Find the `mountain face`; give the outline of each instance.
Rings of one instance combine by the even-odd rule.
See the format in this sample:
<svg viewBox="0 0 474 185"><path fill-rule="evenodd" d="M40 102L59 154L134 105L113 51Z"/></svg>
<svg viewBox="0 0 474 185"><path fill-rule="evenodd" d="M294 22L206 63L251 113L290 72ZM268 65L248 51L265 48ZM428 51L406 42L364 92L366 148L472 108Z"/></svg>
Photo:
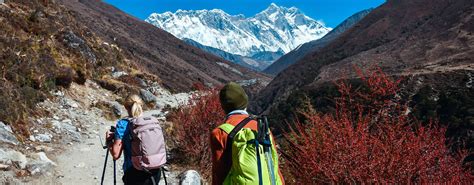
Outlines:
<svg viewBox="0 0 474 185"><path fill-rule="evenodd" d="M321 49L308 54L300 60L278 74L253 100L249 108L253 112L275 115L275 125L280 120L290 119L295 110L299 109L294 102L301 102L301 98L308 98L316 110L324 110L318 106L328 99L325 94L334 93L329 86L339 79L354 80L358 78L353 66L365 71L378 67L389 76L404 80L401 88L406 96L405 100L409 101L414 111L427 110L439 115L445 124L449 124L448 135L465 135L474 131L470 125L474 124L473 116L474 104L474 92L472 84L474 71L474 34L474 2L470 0L447 1L441 0L392 0L375 9L352 28L343 33L336 39ZM470 134L469 146L474 147L474 135ZM425 93L420 89L427 89L432 93ZM448 112L439 107L450 107ZM442 102L438 97L444 97Z"/></svg>
<svg viewBox="0 0 474 185"><path fill-rule="evenodd" d="M140 70L158 76L165 87L175 91L186 91L190 89L194 83L199 82L206 84L221 85L229 81L234 81L255 79L259 79L265 81L269 79L268 77L229 62L187 44L174 36L143 21L137 19L123 12L118 9L99 0L81 1L75 1L61 0L60 3L69 9L77 21L84 26L93 29L90 32L99 37L105 42L117 45L126 55L126 59L133 62Z"/></svg>
<svg viewBox="0 0 474 185"><path fill-rule="evenodd" d="M302 45L293 50L280 58L262 72L273 75L277 75L277 74L304 57L306 54L313 52L322 48L334 40L340 35L347 30L351 28L373 10L368 8L368 10L364 10L357 13L351 16L345 20L335 28L326 35L320 39L309 42Z"/></svg>
<svg viewBox="0 0 474 185"><path fill-rule="evenodd" d="M331 28L326 27L320 22L314 20L306 16L296 8L290 8L280 7L272 3L268 8L252 17L247 18L242 15L230 15L221 10L216 9L212 10L201 10L193 11L179 10L174 13L166 12L161 14L155 13L151 14L145 21L171 33L181 39L187 38L198 42L204 45L219 49L234 54L245 56L252 56L261 52L281 52L286 53L303 43L321 38L331 30Z"/></svg>
<svg viewBox="0 0 474 185"><path fill-rule="evenodd" d="M244 67L252 69L256 71L261 71L268 67L272 62L276 60L275 57L280 57L281 55L282 54L269 52L268 57L259 57L260 55L255 57L256 58L247 57L235 54L232 54L219 49L208 46L205 46L191 39L186 38L182 40L188 43L188 44L201 49L212 54L227 60ZM263 53L262 51L261 55L264 55L268 52Z"/></svg>

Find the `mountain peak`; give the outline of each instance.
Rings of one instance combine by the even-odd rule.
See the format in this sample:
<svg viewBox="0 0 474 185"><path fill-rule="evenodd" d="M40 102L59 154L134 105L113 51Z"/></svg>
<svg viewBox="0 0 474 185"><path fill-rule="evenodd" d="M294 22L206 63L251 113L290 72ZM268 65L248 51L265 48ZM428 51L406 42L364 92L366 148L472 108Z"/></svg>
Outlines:
<svg viewBox="0 0 474 185"><path fill-rule="evenodd" d="M279 6L274 3L271 3L267 9L276 9L281 8Z"/></svg>
<svg viewBox="0 0 474 185"><path fill-rule="evenodd" d="M262 13L267 12L265 13L271 14L277 12L281 12L283 10L287 9L287 8L279 6L274 3L271 3L266 9L262 11Z"/></svg>
<svg viewBox="0 0 474 185"><path fill-rule="evenodd" d="M289 13L299 14L303 14L298 8L294 7L290 7L288 10Z"/></svg>
<svg viewBox="0 0 474 185"><path fill-rule="evenodd" d="M256 15L257 17L261 17L265 18L266 17L270 18L271 21L277 21L273 18L277 18L287 16L295 16L300 15L305 16L298 8L294 7L295 6L289 8L282 6L278 6L277 4L273 3L271 3L266 9Z"/></svg>
<svg viewBox="0 0 474 185"><path fill-rule="evenodd" d="M220 9L213 9L211 10L210 11L210 12L222 14L227 14L227 13Z"/></svg>

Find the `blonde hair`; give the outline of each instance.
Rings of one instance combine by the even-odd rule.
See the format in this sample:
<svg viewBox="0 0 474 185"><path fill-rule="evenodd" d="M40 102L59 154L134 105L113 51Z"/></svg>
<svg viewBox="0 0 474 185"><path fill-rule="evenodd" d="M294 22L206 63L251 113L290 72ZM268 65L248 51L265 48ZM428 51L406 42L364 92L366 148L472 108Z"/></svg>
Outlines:
<svg viewBox="0 0 474 185"><path fill-rule="evenodd" d="M126 99L124 105L128 112L129 116L134 118L138 117L143 113L143 109L142 107L144 103L140 96L139 96L135 94L131 94L133 95L129 95Z"/></svg>

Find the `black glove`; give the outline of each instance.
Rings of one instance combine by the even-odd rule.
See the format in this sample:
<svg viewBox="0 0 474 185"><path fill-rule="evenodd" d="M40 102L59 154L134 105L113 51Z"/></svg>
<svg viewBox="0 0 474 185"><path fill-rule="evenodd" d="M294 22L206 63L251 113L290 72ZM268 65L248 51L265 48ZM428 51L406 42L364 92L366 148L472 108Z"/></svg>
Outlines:
<svg viewBox="0 0 474 185"><path fill-rule="evenodd" d="M106 145L109 146L113 143L116 129L115 126L111 126L109 130L106 133Z"/></svg>

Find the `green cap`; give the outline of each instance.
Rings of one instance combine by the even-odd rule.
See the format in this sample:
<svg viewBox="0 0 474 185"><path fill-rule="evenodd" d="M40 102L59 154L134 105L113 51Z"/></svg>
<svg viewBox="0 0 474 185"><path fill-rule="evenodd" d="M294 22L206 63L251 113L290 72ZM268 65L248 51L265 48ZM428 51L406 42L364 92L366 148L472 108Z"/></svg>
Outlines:
<svg viewBox="0 0 474 185"><path fill-rule="evenodd" d="M221 89L219 94L220 98L221 105L225 112L229 113L235 110L243 110L247 107L248 103L248 97L244 90L239 84L232 82L230 82Z"/></svg>

